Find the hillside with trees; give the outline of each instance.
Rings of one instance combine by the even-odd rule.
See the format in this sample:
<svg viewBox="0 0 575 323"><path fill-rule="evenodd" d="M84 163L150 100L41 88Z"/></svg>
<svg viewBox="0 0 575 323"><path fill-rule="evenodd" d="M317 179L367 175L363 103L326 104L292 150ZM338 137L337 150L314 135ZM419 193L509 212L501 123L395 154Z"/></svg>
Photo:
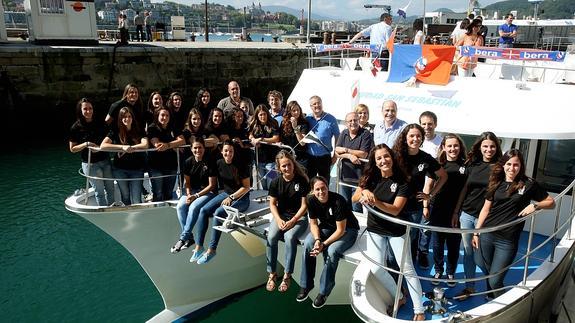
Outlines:
<svg viewBox="0 0 575 323"><path fill-rule="evenodd" d="M573 19L575 12L575 0L547 0L542 2L539 8L538 18L543 19ZM517 10L517 15L520 19L525 16L533 16L534 12L534 4L524 0L510 0L499 2L489 5L484 8L488 15L492 18L494 11L498 12L499 17L513 10Z"/></svg>

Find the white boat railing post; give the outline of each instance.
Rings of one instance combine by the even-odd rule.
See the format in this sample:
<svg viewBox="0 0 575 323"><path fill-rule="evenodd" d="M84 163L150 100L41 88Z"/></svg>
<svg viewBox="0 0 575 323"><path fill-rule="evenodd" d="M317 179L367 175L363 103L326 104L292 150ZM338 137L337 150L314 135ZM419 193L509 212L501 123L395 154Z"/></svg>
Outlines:
<svg viewBox="0 0 575 323"><path fill-rule="evenodd" d="M89 180L91 164L91 149L92 148L88 147L88 161L87 165L86 174L83 174L86 176L86 180L85 195L84 193L85 198L84 201L86 206L88 205L88 201L89 185L90 185Z"/></svg>
<svg viewBox="0 0 575 323"><path fill-rule="evenodd" d="M529 265L529 260L531 256L531 248L534 231L535 215L532 215L530 219L530 227L528 241L526 254L525 261L522 283L525 287L527 278Z"/></svg>
<svg viewBox="0 0 575 323"><path fill-rule="evenodd" d="M554 226L552 244L553 244L553 248L551 249L550 260L549 260L552 264L554 261L555 253L555 249L557 246L557 234L559 223L561 207L564 196L561 196L557 202L555 216Z"/></svg>
<svg viewBox="0 0 575 323"><path fill-rule="evenodd" d="M406 224L406 232L404 241L403 246L403 252L402 257L399 264L399 272L394 301L393 313L392 318L396 318L399 307L399 303L401 290L404 274L404 269L407 258L407 252L411 252L411 249L409 247L410 236L411 226ZM387 246L384 246L386 249L389 245L388 243ZM393 252L390 249L389 252Z"/></svg>
<svg viewBox="0 0 575 323"><path fill-rule="evenodd" d="M340 178L341 170L342 158L338 158L337 160L336 167L337 172L335 185L336 191L336 193L340 194Z"/></svg>
<svg viewBox="0 0 575 323"><path fill-rule="evenodd" d="M571 193L572 200L571 201L571 206L570 219L567 233L568 232L567 236L571 239L573 239L571 234L571 230L573 222L573 215L575 212L575 186L574 186Z"/></svg>
<svg viewBox="0 0 575 323"><path fill-rule="evenodd" d="M180 149L178 148L176 148L177 166L177 172L176 177L177 185L176 189L178 200L181 196L182 188L181 183L182 185L182 181L180 169Z"/></svg>
<svg viewBox="0 0 575 323"><path fill-rule="evenodd" d="M259 185L262 185L262 189L263 189L263 185L261 184L261 180L259 170L259 164L258 151L259 147L258 146L254 146L255 155L255 159L256 177L256 183L255 188L258 189L259 189Z"/></svg>

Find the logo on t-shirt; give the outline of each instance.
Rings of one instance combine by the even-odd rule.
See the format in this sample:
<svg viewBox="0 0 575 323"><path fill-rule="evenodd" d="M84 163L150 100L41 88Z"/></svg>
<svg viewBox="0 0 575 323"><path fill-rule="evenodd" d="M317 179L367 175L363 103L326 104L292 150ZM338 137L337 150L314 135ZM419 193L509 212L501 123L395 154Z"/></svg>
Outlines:
<svg viewBox="0 0 575 323"><path fill-rule="evenodd" d="M294 190L297 192L298 192L300 187L299 184L300 183L296 183L294 186Z"/></svg>
<svg viewBox="0 0 575 323"><path fill-rule="evenodd" d="M418 166L418 171L420 172L424 170L425 166L425 164L421 164L419 165Z"/></svg>
<svg viewBox="0 0 575 323"><path fill-rule="evenodd" d="M208 170L207 164L206 166L205 164L202 168L202 172L203 170L204 172Z"/></svg>
<svg viewBox="0 0 575 323"><path fill-rule="evenodd" d="M390 187L390 191L393 193L395 193L397 189L398 184L397 183L393 183Z"/></svg>
<svg viewBox="0 0 575 323"><path fill-rule="evenodd" d="M463 166L462 165L459 169L460 174L465 174L465 167Z"/></svg>
<svg viewBox="0 0 575 323"><path fill-rule="evenodd" d="M333 213L332 208L329 208L328 211L331 216L333 215Z"/></svg>
<svg viewBox="0 0 575 323"><path fill-rule="evenodd" d="M518 191L518 194L521 195L523 195L525 190L525 186L521 187Z"/></svg>

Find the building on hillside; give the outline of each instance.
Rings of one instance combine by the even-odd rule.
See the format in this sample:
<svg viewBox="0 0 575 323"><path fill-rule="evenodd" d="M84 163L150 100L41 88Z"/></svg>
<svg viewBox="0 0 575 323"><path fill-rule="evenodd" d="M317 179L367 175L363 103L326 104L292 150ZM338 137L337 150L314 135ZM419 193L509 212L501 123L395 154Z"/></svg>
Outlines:
<svg viewBox="0 0 575 323"><path fill-rule="evenodd" d="M426 12L425 17L425 24L455 24L459 21L465 18L468 15L465 13L443 12Z"/></svg>

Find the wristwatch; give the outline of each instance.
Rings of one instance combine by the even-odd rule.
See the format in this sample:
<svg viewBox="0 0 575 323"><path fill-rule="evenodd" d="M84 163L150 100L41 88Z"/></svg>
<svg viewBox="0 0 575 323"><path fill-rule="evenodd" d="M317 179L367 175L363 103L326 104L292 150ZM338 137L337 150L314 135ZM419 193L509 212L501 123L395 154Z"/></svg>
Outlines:
<svg viewBox="0 0 575 323"><path fill-rule="evenodd" d="M233 194L230 194L229 197L232 201L235 201L235 198Z"/></svg>

